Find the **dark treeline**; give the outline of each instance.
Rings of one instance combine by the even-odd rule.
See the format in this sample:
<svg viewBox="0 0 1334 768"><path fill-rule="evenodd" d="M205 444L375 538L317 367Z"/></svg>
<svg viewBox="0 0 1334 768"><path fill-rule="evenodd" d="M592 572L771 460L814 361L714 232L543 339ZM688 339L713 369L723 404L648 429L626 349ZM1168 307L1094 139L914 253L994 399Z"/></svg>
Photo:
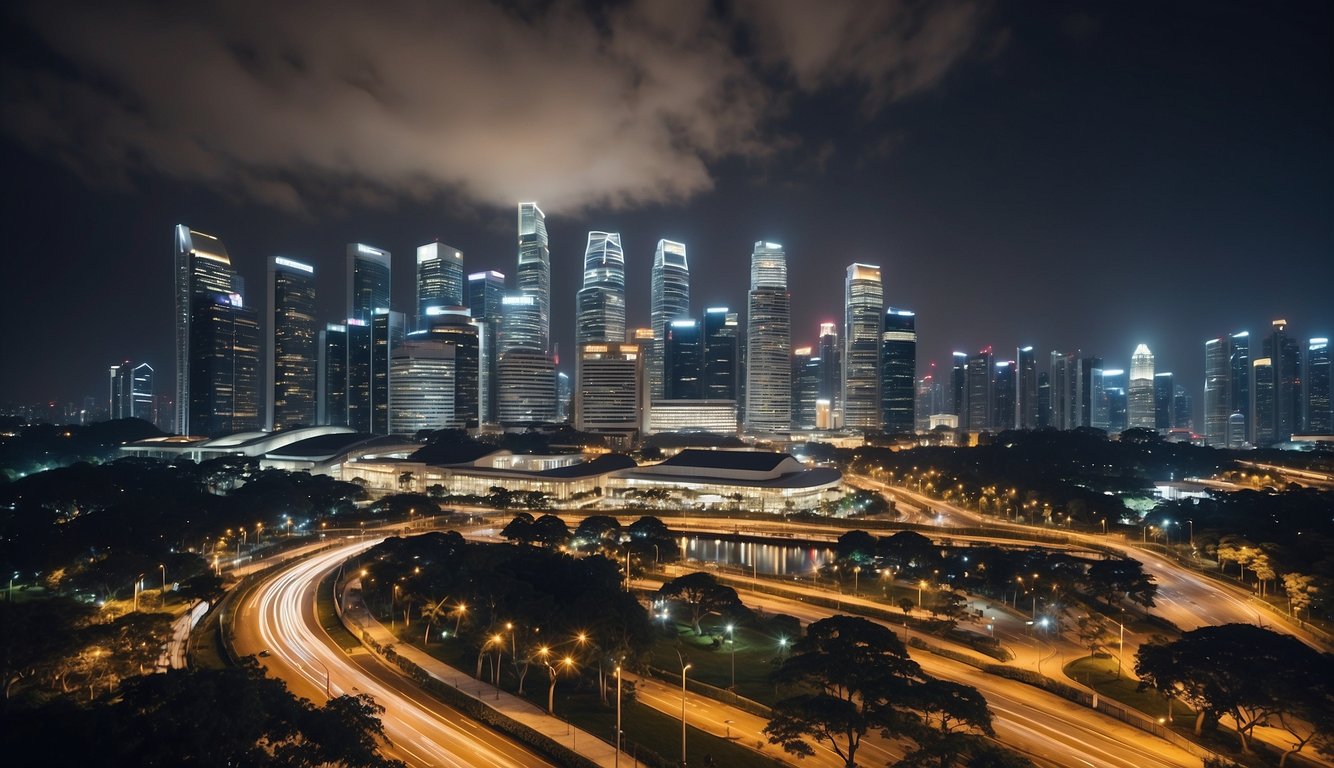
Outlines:
<svg viewBox="0 0 1334 768"><path fill-rule="evenodd" d="M83 426L42 424L22 426L16 424L0 425L0 483L55 467L65 466L82 461L100 461L114 458L121 444L166 434L142 419L120 419Z"/></svg>

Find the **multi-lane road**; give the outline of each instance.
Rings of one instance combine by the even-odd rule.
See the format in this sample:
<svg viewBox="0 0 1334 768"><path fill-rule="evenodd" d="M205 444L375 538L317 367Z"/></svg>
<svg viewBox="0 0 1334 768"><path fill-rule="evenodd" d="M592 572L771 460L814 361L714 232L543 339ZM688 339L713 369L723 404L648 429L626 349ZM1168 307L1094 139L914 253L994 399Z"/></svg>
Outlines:
<svg viewBox="0 0 1334 768"><path fill-rule="evenodd" d="M489 768L522 768L553 765L547 760L422 692L413 682L366 651L344 652L319 623L315 610L317 584L344 561L379 540L371 540L347 544L303 559L271 576L246 594L235 615L234 647L240 655L257 655L269 673L285 681L295 694L320 703L331 695L368 693L385 710L381 718L390 743L385 752L413 766L479 766Z"/></svg>

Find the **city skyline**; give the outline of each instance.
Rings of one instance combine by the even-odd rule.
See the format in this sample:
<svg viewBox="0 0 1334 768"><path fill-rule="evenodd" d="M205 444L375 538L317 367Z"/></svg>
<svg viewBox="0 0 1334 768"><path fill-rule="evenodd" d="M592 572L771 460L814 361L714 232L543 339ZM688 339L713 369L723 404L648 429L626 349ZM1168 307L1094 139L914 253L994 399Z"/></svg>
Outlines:
<svg viewBox="0 0 1334 768"><path fill-rule="evenodd" d="M798 66L785 51L768 69L735 52L769 94L790 94L796 104L775 118L789 141L768 141L767 161L722 154L704 162L709 182L687 196L589 199L584 178L558 192L541 166L528 182L497 164L493 176L513 186L512 201L538 199L548 212L552 292L550 332L567 371L574 352L574 299L587 232L621 232L626 264L627 327L648 326L648 281L655 243L667 238L690 248L693 307L730 306L744 314L750 246L757 238L783 242L792 274L792 346L816 345L820 323L843 319L841 269L857 261L881 265L886 305L911 307L918 314L918 376L933 360L942 371L951 351L1031 345L1045 351L1081 349L1128 369L1134 345L1146 343L1202 408L1203 340L1246 328L1259 335L1279 316L1303 339L1334 333L1326 288L1334 279L1334 235L1327 227L1333 160L1316 127L1330 124L1329 77L1304 30L1322 28L1325 8L1309 8L1304 24L1285 23L1225 9L1209 10L1212 31L1179 50L1167 31L1194 18L1185 10L1163 10L1147 34L1143 9L1087 9L1049 18L996 9L971 19L943 69L899 97L848 74L794 82ZM437 239L464 252L467 273L496 269L516 280L512 205L464 193L402 199L390 188L383 204L330 199L302 187L303 211L160 168L137 169L120 188L89 182L88 163L71 167L11 122L0 150L18 177L38 182L38 194L10 192L7 223L16 249L58 257L17 260L0 311L11 324L29 302L57 306L61 294L119 322L89 327L63 315L3 342L3 358L26 361L42 374L0 383L0 402L76 401L101 392L107 363L127 359L153 364L163 393L172 387L171 307L161 277L165 229L179 223L221 236L256 308L268 259L279 254L315 266L319 321L336 321L342 313L342 255L347 243L363 242L393 253L392 296L396 309L413 313L412 252ZM8 66L27 72L78 54L33 11L18 12ZM1133 40L1140 66L1154 70L1156 86L1142 89L1139 77L1101 73L1094 59ZM1241 78L1223 53L1244 36L1268 55L1262 71ZM1298 277L1265 294L1233 277L1261 267ZM1120 312L1133 275L1146 275L1160 290L1131 313ZM1060 138L1039 123L1046 102L1062 109ZM1220 75L1202 82L1186 64L1197 57L1214 63ZM1072 256L1108 280L1054 268ZM842 128L831 127L815 115L863 115ZM1092 116L1112 95L1119 99L1111 123ZM82 256L90 234L104 246L99 259ZM1166 98L1187 82L1193 95L1183 106ZM1128 120L1155 114L1153 131ZM889 78L900 71L885 63L871 73ZM876 17L866 23L880 32L893 22ZM1274 131L1282 147L1255 138ZM1064 74L1042 66L1059 56ZM82 268L55 275L68 259ZM892 184L867 186L886 172ZM45 104L34 95L24 115ZM48 121L69 119L47 109ZM965 128L980 121L994 131Z"/></svg>

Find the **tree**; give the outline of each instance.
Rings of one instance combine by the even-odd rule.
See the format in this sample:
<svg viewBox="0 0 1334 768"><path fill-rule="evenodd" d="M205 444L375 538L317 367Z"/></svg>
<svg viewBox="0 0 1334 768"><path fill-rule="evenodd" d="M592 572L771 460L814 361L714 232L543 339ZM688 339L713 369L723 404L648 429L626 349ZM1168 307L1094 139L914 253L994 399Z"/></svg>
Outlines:
<svg viewBox="0 0 1334 768"><path fill-rule="evenodd" d="M713 575L705 572L697 571L674 579L666 583L659 589L658 596L662 599L677 600L686 604L690 610L692 627L696 635L702 634L701 621L706 615L735 613L745 610L742 602L734 589L719 583Z"/></svg>
<svg viewBox="0 0 1334 768"><path fill-rule="evenodd" d="M532 536L533 540L548 548L556 548L566 543L569 538L569 530L567 524L560 517L549 514L545 514L533 521L532 530Z"/></svg>
<svg viewBox="0 0 1334 768"><path fill-rule="evenodd" d="M1107 646L1109 631L1106 623L1102 617L1092 613L1088 613L1078 618L1076 626L1076 634L1080 641L1082 646L1088 648L1091 655L1096 654Z"/></svg>
<svg viewBox="0 0 1334 768"><path fill-rule="evenodd" d="M576 542L596 551L603 548L614 549L618 546L621 532L621 527L619 521L612 517L604 515L591 515L580 522L573 534L573 538Z"/></svg>
<svg viewBox="0 0 1334 768"><path fill-rule="evenodd" d="M536 538L533 528L534 520L533 516L526 512L520 512L512 519L500 533L503 538L520 543L532 543Z"/></svg>
<svg viewBox="0 0 1334 768"><path fill-rule="evenodd" d="M1155 605L1154 598L1157 592L1157 587L1153 576L1144 572L1141 562L1131 559L1109 559L1096 561L1089 567L1086 577L1089 590L1094 596L1103 599L1110 607L1125 596L1147 608Z"/></svg>
<svg viewBox="0 0 1334 768"><path fill-rule="evenodd" d="M1302 709L1300 703L1322 686L1325 703L1331 700L1329 670L1334 668L1334 656L1316 652L1295 638L1243 623L1204 627L1187 632L1174 642L1145 644L1138 652L1135 669L1143 688L1151 688L1165 695L1180 698L1197 710L1196 733L1200 733L1205 723L1214 724L1225 714L1235 722L1242 751L1249 752L1249 738L1255 726L1285 713L1291 715Z"/></svg>
<svg viewBox="0 0 1334 768"><path fill-rule="evenodd" d="M1312 597L1317 591L1313 577L1297 573L1289 573L1283 575L1284 590L1287 595L1290 609L1290 614L1299 618L1302 610L1308 609L1312 601Z"/></svg>
<svg viewBox="0 0 1334 768"><path fill-rule="evenodd" d="M837 559L841 562L847 562L864 565L872 562L876 554L878 543L878 538L864 531L854 530L843 534L838 538L835 548Z"/></svg>
<svg viewBox="0 0 1334 768"><path fill-rule="evenodd" d="M66 663L67 657L81 646L76 632L88 622L94 611L90 607L62 597L46 601L0 602L0 674L4 688L3 704L7 704L17 693L21 684L28 684L40 677L45 677Z"/></svg>
<svg viewBox="0 0 1334 768"><path fill-rule="evenodd" d="M800 757L815 754L806 737L828 744L849 768L856 767L856 753L865 734L875 729L887 737L906 736L929 748L938 766L949 766L968 749L970 733L991 734L991 717L981 693L968 686L936 679L924 674L895 634L883 625L858 617L838 615L812 623L774 675L775 682L792 686L800 693L777 702L764 732L786 751Z"/></svg>

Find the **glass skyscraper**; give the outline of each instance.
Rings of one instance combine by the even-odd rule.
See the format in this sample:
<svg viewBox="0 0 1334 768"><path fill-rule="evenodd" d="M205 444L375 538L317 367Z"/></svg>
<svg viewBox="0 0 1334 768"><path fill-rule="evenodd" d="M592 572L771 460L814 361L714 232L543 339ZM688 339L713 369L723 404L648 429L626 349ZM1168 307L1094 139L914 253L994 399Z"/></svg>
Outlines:
<svg viewBox="0 0 1334 768"><path fill-rule="evenodd" d="M759 240L754 246L751 265L751 284L748 296L748 322L746 338L745 407L745 425L752 431L786 431L791 425L791 317L785 252L781 244Z"/></svg>
<svg viewBox="0 0 1334 768"><path fill-rule="evenodd" d="M1035 353L1033 346L1025 346L1017 349L1015 376L1014 425L1017 429L1031 430L1038 428L1038 377Z"/></svg>
<svg viewBox="0 0 1334 768"><path fill-rule="evenodd" d="M1132 353L1128 392L1128 427L1155 430L1156 428L1154 393L1154 356L1146 344L1139 344Z"/></svg>
<svg viewBox="0 0 1334 768"><path fill-rule="evenodd" d="M883 287L880 267L855 262L846 269L843 374L843 417L845 426L860 429L877 429L881 419L880 370L881 333L884 317Z"/></svg>
<svg viewBox="0 0 1334 768"><path fill-rule="evenodd" d="M673 320L690 317L690 282L686 246L682 243L666 240L659 240L655 252L650 279L650 326L653 332L653 341L647 361L648 382L652 399L660 399L666 396L664 373L664 347L668 324Z"/></svg>
<svg viewBox="0 0 1334 768"><path fill-rule="evenodd" d="M712 307L705 310L703 323L704 343L704 391L706 400L737 400L739 322L737 314L726 307Z"/></svg>
<svg viewBox="0 0 1334 768"><path fill-rule="evenodd" d="M1325 435L1334 434L1334 414L1331 410L1331 359L1328 338L1309 338L1307 345L1303 379L1304 391L1303 401L1304 409L1304 433L1308 434Z"/></svg>
<svg viewBox="0 0 1334 768"><path fill-rule="evenodd" d="M915 328L915 314L910 311L890 307L885 310L880 352L881 368L880 378L881 386L880 404L882 429L886 432L908 434L913 432L916 425L914 401L917 335Z"/></svg>
<svg viewBox="0 0 1334 768"><path fill-rule="evenodd" d="M1016 384L1016 367L1014 361L995 361L993 373L993 393L994 401L992 409L992 428L998 432L1014 428Z"/></svg>
<svg viewBox="0 0 1334 768"><path fill-rule="evenodd" d="M817 425L817 406L819 386L820 362L819 358L813 356L811 347L802 347L793 350L792 377L792 415L793 429L814 429Z"/></svg>
<svg viewBox="0 0 1334 768"><path fill-rule="evenodd" d="M826 401L829 406L831 423L835 426L842 426L842 352L836 323L826 321L820 325L817 349L820 365L820 379L818 399Z"/></svg>
<svg viewBox="0 0 1334 768"><path fill-rule="evenodd" d="M704 368L704 351L699 322L689 319L674 319L668 325L664 348L664 375L665 399L673 400L688 399L704 399L705 395L702 376Z"/></svg>
<svg viewBox="0 0 1334 768"><path fill-rule="evenodd" d="M1177 426L1176 392L1177 388L1173 373L1169 372L1155 373L1153 381L1154 401L1154 427L1161 432L1165 432Z"/></svg>
<svg viewBox="0 0 1334 768"><path fill-rule="evenodd" d="M320 425L348 426L348 365L349 339L348 326L343 324L327 324L324 330L319 332L318 343L319 358L317 384L317 420Z"/></svg>
<svg viewBox="0 0 1334 768"><path fill-rule="evenodd" d="M465 306L464 287L464 255L457 249L437 241L417 247L416 255L416 321L421 328L431 308Z"/></svg>
<svg viewBox="0 0 1334 768"><path fill-rule="evenodd" d="M994 404L994 359L991 349L987 348L974 355L968 356L964 366L964 402L960 420L959 428L966 432L979 432L993 429L992 409Z"/></svg>
<svg viewBox="0 0 1334 768"><path fill-rule="evenodd" d="M217 296L230 296L236 293L237 280L232 270L228 253L222 241L214 236L191 229L183 224L174 228L174 259L176 366L175 432L184 435L199 431L191 424L193 395L192 388L197 383L208 386L210 382L197 382L192 374L197 356L211 353L201 351L197 354L192 348L195 335L193 328L200 313L216 314L212 309ZM199 396L207 399L206 393Z"/></svg>
<svg viewBox="0 0 1334 768"><path fill-rule="evenodd" d="M620 342L624 340L626 324L625 285L625 261L619 233L591 231L588 236L584 260L583 283L576 296L576 345L594 342Z"/></svg>
<svg viewBox="0 0 1334 768"><path fill-rule="evenodd" d="M347 317L369 322L377 310L390 308L391 274L391 254L387 251L360 243L347 244Z"/></svg>
<svg viewBox="0 0 1334 768"><path fill-rule="evenodd" d="M1248 332L1239 332L1207 340L1205 345L1204 432L1208 444L1219 447L1239 448L1251 439L1251 365ZM1240 415L1240 419L1232 420L1234 414ZM1237 427L1235 421L1240 421L1241 427Z"/></svg>
<svg viewBox="0 0 1334 768"><path fill-rule="evenodd" d="M500 338L504 315L505 276L500 272L492 270L484 272L473 273L468 276L467 302L472 318L479 326L479 411L482 422L492 424L498 421L496 389L498 382L498 364L500 352Z"/></svg>
<svg viewBox="0 0 1334 768"><path fill-rule="evenodd" d="M266 365L269 395L266 399L266 429L279 430L316 425L318 344L315 314L315 274L312 265L280 256L270 258L268 273L268 351Z"/></svg>
<svg viewBox="0 0 1334 768"><path fill-rule="evenodd" d="M1264 340L1264 353L1270 362L1266 374L1272 378L1271 387L1273 392L1266 397L1272 399L1272 407L1254 411L1256 443L1261 446L1286 441L1301 428L1301 353L1299 341L1287 333L1285 320L1275 320L1272 324L1271 334ZM1257 366L1254 370L1257 377L1261 374L1261 368ZM1255 384L1259 388L1259 378L1254 378ZM1261 399L1257 397L1254 402L1260 403ZM1265 442L1261 439L1262 428Z"/></svg>
<svg viewBox="0 0 1334 768"><path fill-rule="evenodd" d="M188 417L190 433L213 436L260 429L261 417L259 409L260 335L257 311L245 306L239 294L216 294L197 299L191 326Z"/></svg>
<svg viewBox="0 0 1334 768"><path fill-rule="evenodd" d="M533 297L533 302L523 307L515 306L515 310L532 316L515 325L515 333L522 334L525 338L512 340L514 346L546 352L550 350L550 307L551 277L550 254L544 214L534 201L518 205L518 219L516 287L518 291Z"/></svg>

